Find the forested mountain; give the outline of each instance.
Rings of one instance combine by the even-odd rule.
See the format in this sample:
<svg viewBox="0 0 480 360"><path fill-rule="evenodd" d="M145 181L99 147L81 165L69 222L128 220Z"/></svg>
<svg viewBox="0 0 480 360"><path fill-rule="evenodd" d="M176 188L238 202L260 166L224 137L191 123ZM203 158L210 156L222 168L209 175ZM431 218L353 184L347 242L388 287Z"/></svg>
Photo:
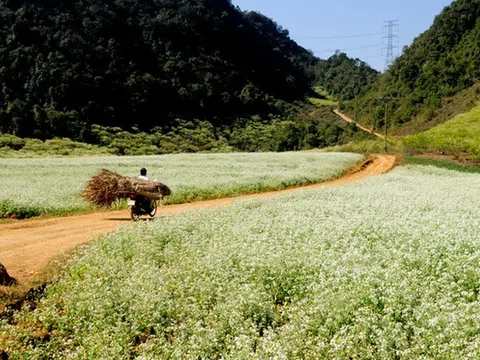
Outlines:
<svg viewBox="0 0 480 360"><path fill-rule="evenodd" d="M133 126L146 130L156 127L168 127L175 118L208 119L214 126L227 125L238 115L267 114L280 113L284 103L304 99L314 79L314 67L319 60L289 38L288 32L263 15L253 12L243 13L228 0L4 0L0 4L0 131L21 136L48 138L55 136L65 136L80 140L89 140L91 124L129 128Z"/></svg>
<svg viewBox="0 0 480 360"><path fill-rule="evenodd" d="M425 122L435 115L436 110L441 106L442 100L474 85L480 78L480 0L456 0L436 17L432 27L416 39L410 47L406 47L402 56L398 58L388 71L380 77L373 89L367 95L356 100L347 107L348 111L367 122L372 121L381 124L384 114L382 99L389 99L393 119L398 125L409 121L418 116L423 116Z"/></svg>
<svg viewBox="0 0 480 360"><path fill-rule="evenodd" d="M317 84L327 91L329 94L334 96L340 100L351 100L366 93L378 78L379 72L372 68L366 63L358 59L349 58L345 53L338 52L326 60L320 60L315 68Z"/></svg>

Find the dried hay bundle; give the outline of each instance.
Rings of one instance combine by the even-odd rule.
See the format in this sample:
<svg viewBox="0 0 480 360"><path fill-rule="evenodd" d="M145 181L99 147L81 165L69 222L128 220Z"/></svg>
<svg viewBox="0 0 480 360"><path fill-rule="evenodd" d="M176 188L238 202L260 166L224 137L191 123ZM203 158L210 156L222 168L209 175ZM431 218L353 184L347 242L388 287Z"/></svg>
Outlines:
<svg viewBox="0 0 480 360"><path fill-rule="evenodd" d="M108 206L118 199L128 197L129 194L133 193L155 200L159 200L171 194L171 190L165 185L159 182L153 181L146 181L135 178L122 176L106 169L102 169L99 173L90 180L81 196L90 202L98 206Z"/></svg>

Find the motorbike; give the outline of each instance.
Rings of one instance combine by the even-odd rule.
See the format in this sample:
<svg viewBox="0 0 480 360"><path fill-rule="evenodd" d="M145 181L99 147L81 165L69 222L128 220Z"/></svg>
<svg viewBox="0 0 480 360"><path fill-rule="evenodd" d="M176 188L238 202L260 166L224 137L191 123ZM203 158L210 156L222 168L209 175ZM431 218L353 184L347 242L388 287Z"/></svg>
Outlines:
<svg viewBox="0 0 480 360"><path fill-rule="evenodd" d="M141 216L148 216L152 218L156 216L157 210L157 201L149 199L138 195L133 193L129 195L129 199L128 197L127 205L130 210L131 219L134 221L140 220Z"/></svg>

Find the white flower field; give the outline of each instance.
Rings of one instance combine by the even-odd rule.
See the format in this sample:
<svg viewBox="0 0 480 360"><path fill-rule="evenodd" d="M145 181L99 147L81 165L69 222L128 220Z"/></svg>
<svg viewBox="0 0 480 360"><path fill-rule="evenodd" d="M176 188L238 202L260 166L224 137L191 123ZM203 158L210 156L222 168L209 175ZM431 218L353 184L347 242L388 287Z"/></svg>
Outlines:
<svg viewBox="0 0 480 360"><path fill-rule="evenodd" d="M204 210L163 219L105 236L76 256L60 281L47 289L46 296L35 311L17 314L16 322L35 324L35 328L8 325L5 321L0 329L12 339L23 344L21 350L13 345L8 350L11 359L426 359L478 359L480 355L480 177L432 167L404 166L382 176L352 185L303 191L269 200L244 201L220 210ZM39 328L49 332L48 340L35 341Z"/></svg>
<svg viewBox="0 0 480 360"><path fill-rule="evenodd" d="M89 178L97 173L100 168L108 168L126 176L138 176L140 168L145 167L149 170L149 176L163 182L172 188L174 194L168 199L168 203L178 203L237 195L243 193L282 189L289 186L306 184L328 180L339 176L346 170L362 160L362 156L354 154L326 154L315 152L299 152L295 153L233 154L189 154L142 157L122 157L27 159L0 159L0 218L9 216L26 217L51 214L56 215L90 209L90 205L81 198L80 194Z"/></svg>

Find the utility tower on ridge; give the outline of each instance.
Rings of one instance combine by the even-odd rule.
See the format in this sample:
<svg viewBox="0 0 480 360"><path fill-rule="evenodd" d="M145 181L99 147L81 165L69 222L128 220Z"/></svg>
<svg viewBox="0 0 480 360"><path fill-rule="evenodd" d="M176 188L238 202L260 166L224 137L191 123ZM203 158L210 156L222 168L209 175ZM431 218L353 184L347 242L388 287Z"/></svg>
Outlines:
<svg viewBox="0 0 480 360"><path fill-rule="evenodd" d="M384 21L383 33L386 34L383 38L387 40L387 44L383 47L383 51L385 51L386 60L385 71L392 64L395 59L396 55L396 51L398 48L399 37L397 33L399 26L399 20L390 20L388 21Z"/></svg>

